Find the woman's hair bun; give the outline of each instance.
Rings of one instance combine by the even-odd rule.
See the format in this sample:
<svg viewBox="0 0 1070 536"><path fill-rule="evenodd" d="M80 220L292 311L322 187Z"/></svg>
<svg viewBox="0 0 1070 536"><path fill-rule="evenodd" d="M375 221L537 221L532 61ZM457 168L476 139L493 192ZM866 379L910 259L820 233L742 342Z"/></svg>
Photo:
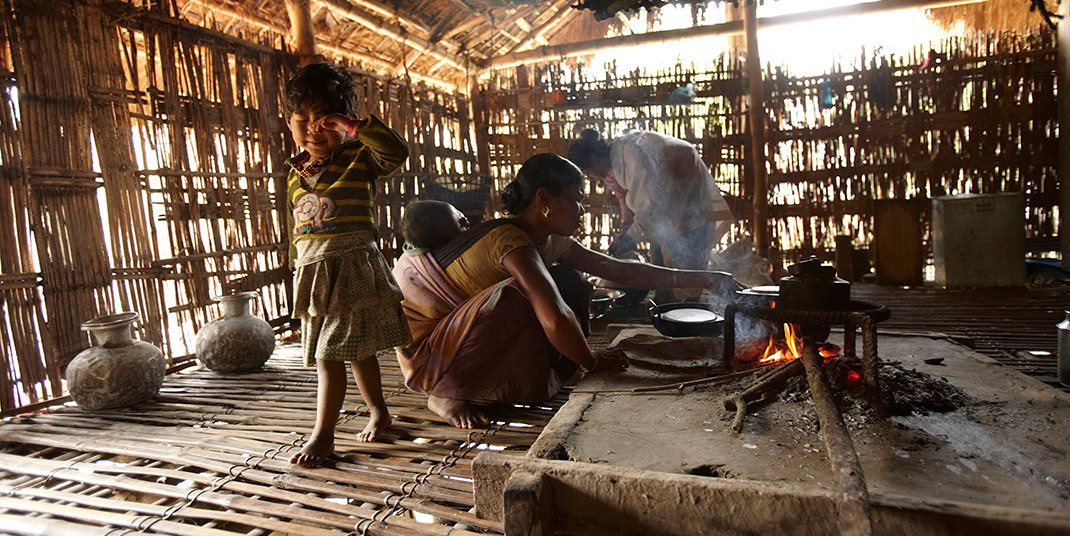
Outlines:
<svg viewBox="0 0 1070 536"><path fill-rule="evenodd" d="M524 204L523 186L518 180L513 180L505 186L503 190L500 194L500 197L503 207L510 214L516 214L522 209Z"/></svg>

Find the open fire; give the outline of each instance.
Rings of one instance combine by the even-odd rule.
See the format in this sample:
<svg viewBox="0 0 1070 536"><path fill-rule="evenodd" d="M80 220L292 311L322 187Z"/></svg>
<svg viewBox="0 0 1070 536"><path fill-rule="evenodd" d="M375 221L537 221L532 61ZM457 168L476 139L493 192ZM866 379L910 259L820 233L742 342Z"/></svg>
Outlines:
<svg viewBox="0 0 1070 536"><path fill-rule="evenodd" d="M776 334L770 335L768 343L757 362L761 365L766 365L786 362L801 357L803 341L798 335L799 329L795 324L783 323L783 338L777 337ZM825 342L820 345L818 351L820 356L826 359L838 356L841 350L837 345ZM776 300L770 300L770 308L776 309Z"/></svg>

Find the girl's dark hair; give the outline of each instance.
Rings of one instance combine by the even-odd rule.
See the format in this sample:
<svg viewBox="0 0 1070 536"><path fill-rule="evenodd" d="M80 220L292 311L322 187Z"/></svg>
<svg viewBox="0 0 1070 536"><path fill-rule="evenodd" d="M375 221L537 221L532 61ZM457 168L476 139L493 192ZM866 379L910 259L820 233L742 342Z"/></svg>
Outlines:
<svg viewBox="0 0 1070 536"><path fill-rule="evenodd" d="M610 155L610 147L608 143L602 139L598 131L591 129L584 129L580 135L580 139L573 142L570 146L568 152L568 159L575 163L581 170L590 171L609 159Z"/></svg>
<svg viewBox="0 0 1070 536"><path fill-rule="evenodd" d="M328 63L314 63L301 68L299 72L287 82L285 89L285 103L287 110L291 113L298 111L304 106L321 106L324 113L337 113L351 116L356 114L356 86L349 74L341 68Z"/></svg>
<svg viewBox="0 0 1070 536"><path fill-rule="evenodd" d="M551 194L555 196L560 195L565 188L583 183L584 179L582 171L574 164L568 160L558 155L550 153L541 153L528 158L521 167L514 180L509 183L500 195L503 206L508 213L516 215L532 203L538 188L544 188Z"/></svg>

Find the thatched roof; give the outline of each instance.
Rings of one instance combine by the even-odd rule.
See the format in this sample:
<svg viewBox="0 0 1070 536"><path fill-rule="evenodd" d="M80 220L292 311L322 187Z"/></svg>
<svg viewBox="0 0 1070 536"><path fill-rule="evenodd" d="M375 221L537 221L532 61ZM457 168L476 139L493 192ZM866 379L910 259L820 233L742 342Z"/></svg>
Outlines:
<svg viewBox="0 0 1070 536"><path fill-rule="evenodd" d="M983 31L987 30L1004 31L1025 31L1046 23L1043 17L1038 11L1030 11L1031 0L989 0L985 2L930 10L930 16L944 26L949 28L962 21L968 31ZM1048 9L1053 12L1057 12L1058 0L1047 0Z"/></svg>
<svg viewBox="0 0 1070 536"><path fill-rule="evenodd" d="M408 76L416 81L464 91L470 75L475 74L493 58L544 46L605 38L610 27L621 22L617 19L647 5L688 4L697 10L720 9L733 0L231 0L173 0L181 17L192 23L256 41L266 41L275 45L287 43L290 24L285 3L308 1L320 53L330 59L343 60L360 68L392 77ZM990 0L978 4L930 10L934 18L949 26L962 19L970 29L1020 30L1044 23L1039 14L1029 11L1030 0ZM740 5L754 0L737 0ZM125 0L136 4L144 0ZM1053 7L1057 0L1047 0Z"/></svg>
<svg viewBox="0 0 1070 536"><path fill-rule="evenodd" d="M391 75L417 74L422 78L447 82L463 88L468 75L492 57L549 43L563 29L578 18L591 16L590 12L572 9L570 0L533 1L527 0L310 0L312 18L320 52L329 58L343 58L369 70ZM257 40L284 40L290 26L284 0L176 0L181 16L192 23Z"/></svg>

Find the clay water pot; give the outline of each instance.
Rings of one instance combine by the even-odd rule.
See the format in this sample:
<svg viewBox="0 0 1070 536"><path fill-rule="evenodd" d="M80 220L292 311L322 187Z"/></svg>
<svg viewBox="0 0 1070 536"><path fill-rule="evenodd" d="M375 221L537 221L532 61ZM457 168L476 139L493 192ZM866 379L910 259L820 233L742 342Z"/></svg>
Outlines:
<svg viewBox="0 0 1070 536"><path fill-rule="evenodd" d="M197 359L208 368L214 371L226 373L247 372L259 370L270 357L275 347L275 337L273 329L266 321L251 314L252 300L258 297L258 293L249 291L214 298L221 304L223 316L205 325L196 335L195 348Z"/></svg>
<svg viewBox="0 0 1070 536"><path fill-rule="evenodd" d="M131 332L132 326L139 318L138 312L124 312L97 318L81 324L83 330L89 331L91 340L97 345L79 353L67 367L66 374L69 392L79 407L88 410L98 410L130 406L157 397L164 378L167 363L160 349L147 342L133 340Z"/></svg>

